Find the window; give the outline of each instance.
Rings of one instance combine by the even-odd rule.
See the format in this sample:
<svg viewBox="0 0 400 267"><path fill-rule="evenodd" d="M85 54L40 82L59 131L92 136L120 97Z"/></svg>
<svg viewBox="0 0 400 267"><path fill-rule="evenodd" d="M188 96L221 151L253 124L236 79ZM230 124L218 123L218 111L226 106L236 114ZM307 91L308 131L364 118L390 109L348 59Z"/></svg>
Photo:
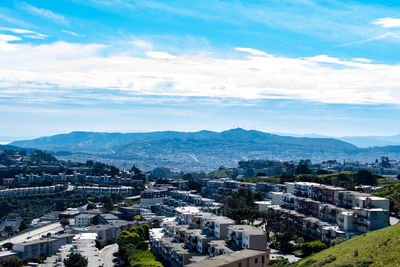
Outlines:
<svg viewBox="0 0 400 267"><path fill-rule="evenodd" d="M258 257L256 257L255 260L255 264L259 263L258 262Z"/></svg>
<svg viewBox="0 0 400 267"><path fill-rule="evenodd" d="M263 254L262 258L262 262L264 265L265 261L265 256Z"/></svg>
<svg viewBox="0 0 400 267"><path fill-rule="evenodd" d="M240 261L238 264L238 267L242 267L242 263Z"/></svg>

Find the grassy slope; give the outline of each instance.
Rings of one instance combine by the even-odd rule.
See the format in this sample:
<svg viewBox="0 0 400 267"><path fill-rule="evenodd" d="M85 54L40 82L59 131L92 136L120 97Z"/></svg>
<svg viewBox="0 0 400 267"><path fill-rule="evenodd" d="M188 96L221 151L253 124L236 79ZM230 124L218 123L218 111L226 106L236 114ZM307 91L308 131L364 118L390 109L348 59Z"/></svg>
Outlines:
<svg viewBox="0 0 400 267"><path fill-rule="evenodd" d="M396 224L396 225L379 230L371 232L367 234L355 237L347 241L304 259L296 264L296 266L347 266L400 266L400 223Z"/></svg>

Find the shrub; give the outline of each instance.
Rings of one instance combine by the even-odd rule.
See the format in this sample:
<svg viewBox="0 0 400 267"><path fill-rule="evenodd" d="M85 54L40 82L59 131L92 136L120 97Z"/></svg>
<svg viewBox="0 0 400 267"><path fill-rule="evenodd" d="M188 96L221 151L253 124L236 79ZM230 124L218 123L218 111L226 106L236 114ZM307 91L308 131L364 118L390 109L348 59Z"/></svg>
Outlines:
<svg viewBox="0 0 400 267"><path fill-rule="evenodd" d="M308 256L314 253L320 252L321 251L327 248L325 244L318 240L310 242L308 242L303 244L302 246L302 250L303 256Z"/></svg>

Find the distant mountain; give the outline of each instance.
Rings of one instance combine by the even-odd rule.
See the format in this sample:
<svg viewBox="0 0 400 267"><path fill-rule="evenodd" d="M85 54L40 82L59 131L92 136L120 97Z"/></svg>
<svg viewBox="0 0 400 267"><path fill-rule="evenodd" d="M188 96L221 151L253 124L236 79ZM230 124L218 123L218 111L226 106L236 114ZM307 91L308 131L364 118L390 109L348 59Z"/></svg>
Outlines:
<svg viewBox="0 0 400 267"><path fill-rule="evenodd" d="M361 148L363 148L381 146L400 145L400 135L396 135L392 136L351 136L339 137L338 139L355 145Z"/></svg>
<svg viewBox="0 0 400 267"><path fill-rule="evenodd" d="M159 166L169 167L175 170L181 169L186 170L213 170L221 165L230 166L236 166L237 161L260 158L264 159L293 160L306 158L316 161L334 158L345 159L347 155L357 153L359 149L354 145L332 138L302 138L276 135L252 130L244 130L239 128L220 132L205 131L193 132L181 132L171 131L140 133L112 133L78 132L15 142L10 144L21 147L32 147L53 152L58 158L82 161L89 159L99 160L122 167L128 167L134 164L145 170L152 169Z"/></svg>
<svg viewBox="0 0 400 267"><path fill-rule="evenodd" d="M349 136L335 137L316 134L303 134L283 133L275 133L282 136L304 137L317 138L334 138L354 145L360 148L365 148L381 146L379 147L388 146L400 145L400 135L386 136Z"/></svg>

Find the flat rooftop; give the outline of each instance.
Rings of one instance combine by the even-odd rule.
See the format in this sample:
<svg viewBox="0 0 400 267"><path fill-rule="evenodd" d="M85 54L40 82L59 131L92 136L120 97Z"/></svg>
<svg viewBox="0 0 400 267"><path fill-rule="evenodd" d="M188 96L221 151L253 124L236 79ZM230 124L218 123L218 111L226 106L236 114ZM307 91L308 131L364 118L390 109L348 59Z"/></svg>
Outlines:
<svg viewBox="0 0 400 267"><path fill-rule="evenodd" d="M248 225L232 225L227 228L236 231L241 231L245 233L257 235L262 235L267 234L264 231L256 227Z"/></svg>
<svg viewBox="0 0 400 267"><path fill-rule="evenodd" d="M262 251L247 249L240 251L218 256L199 262L187 265L187 266L194 267L215 267L222 266L250 257L265 255L266 251Z"/></svg>

